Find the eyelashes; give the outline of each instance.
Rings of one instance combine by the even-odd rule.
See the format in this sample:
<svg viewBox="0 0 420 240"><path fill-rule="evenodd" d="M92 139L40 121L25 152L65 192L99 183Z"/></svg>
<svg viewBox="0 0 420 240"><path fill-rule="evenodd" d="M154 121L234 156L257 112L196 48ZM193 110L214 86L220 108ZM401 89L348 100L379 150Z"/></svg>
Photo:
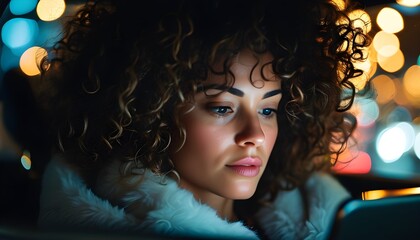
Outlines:
<svg viewBox="0 0 420 240"><path fill-rule="evenodd" d="M233 107L224 105L207 105L206 108L208 112L216 116L217 117L223 118L224 117L228 117L235 113ZM277 112L277 109L271 108L263 108L257 112L264 118L268 119L276 116Z"/></svg>
<svg viewBox="0 0 420 240"><path fill-rule="evenodd" d="M277 109L269 108L265 108L260 111L259 110L259 114L260 114L266 118L271 118L276 116L278 111Z"/></svg>
<svg viewBox="0 0 420 240"><path fill-rule="evenodd" d="M216 116L223 117L233 113L234 112L232 108L229 106L211 106L207 107L208 111L216 115Z"/></svg>

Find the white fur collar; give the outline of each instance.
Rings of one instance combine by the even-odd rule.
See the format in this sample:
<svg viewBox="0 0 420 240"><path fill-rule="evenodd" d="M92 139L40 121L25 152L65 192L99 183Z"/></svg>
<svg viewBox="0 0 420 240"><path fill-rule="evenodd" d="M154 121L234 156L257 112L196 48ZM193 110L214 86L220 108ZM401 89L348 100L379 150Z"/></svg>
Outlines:
<svg viewBox="0 0 420 240"><path fill-rule="evenodd" d="M90 230L114 230L138 233L162 234L172 236L223 238L236 239L258 239L256 233L239 222L232 223L220 218L212 208L196 201L191 193L178 187L175 181L168 179L165 185L161 184L161 177L147 171L142 179L132 179L142 183L132 185L120 184L115 166L109 168L94 194L83 182L78 174L60 160L52 160L45 171L41 196L41 205L39 223L40 227L51 228ZM316 173L305 185L310 205L309 220L303 219L302 197L298 190L281 192L272 206L268 206L260 210L256 216L260 224L270 239L326 239L329 230L329 226L336 208L349 194L330 176Z"/></svg>
<svg viewBox="0 0 420 240"><path fill-rule="evenodd" d="M39 221L39 225L44 227L67 228L76 228L84 230L119 230L173 236L245 239L258 239L257 235L240 222L230 223L218 217L216 213L212 208L197 201L190 192L179 188L175 181L168 179L165 185L161 184L161 178L146 170L143 181L136 188L125 193L118 207L113 206L107 201L95 195L86 186L78 175L62 162L54 160L49 165L45 172L41 197L41 207ZM103 183L98 191L102 194L115 197L116 192L121 193L121 189L111 186L116 181L115 175L111 175Z"/></svg>

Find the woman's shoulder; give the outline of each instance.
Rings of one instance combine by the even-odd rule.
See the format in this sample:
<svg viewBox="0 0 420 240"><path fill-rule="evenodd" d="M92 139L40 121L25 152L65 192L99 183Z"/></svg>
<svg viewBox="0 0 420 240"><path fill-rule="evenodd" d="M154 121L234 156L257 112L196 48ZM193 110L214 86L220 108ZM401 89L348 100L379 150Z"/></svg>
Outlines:
<svg viewBox="0 0 420 240"><path fill-rule="evenodd" d="M54 156L47 165L43 175L42 185L40 199L40 209L38 221L38 226L42 228L49 229L65 230L74 229L82 230L103 229L124 229L130 226L135 226L135 221L132 217L125 214L123 210L112 205L106 200L97 197L85 183L77 170L66 162L62 156Z"/></svg>
<svg viewBox="0 0 420 240"><path fill-rule="evenodd" d="M349 193L332 175L327 173L318 172L311 175L302 187L291 190L284 191L280 191L271 205L262 208L256 215L260 224L268 236L275 236L279 239L326 239L337 209L341 203L350 197Z"/></svg>

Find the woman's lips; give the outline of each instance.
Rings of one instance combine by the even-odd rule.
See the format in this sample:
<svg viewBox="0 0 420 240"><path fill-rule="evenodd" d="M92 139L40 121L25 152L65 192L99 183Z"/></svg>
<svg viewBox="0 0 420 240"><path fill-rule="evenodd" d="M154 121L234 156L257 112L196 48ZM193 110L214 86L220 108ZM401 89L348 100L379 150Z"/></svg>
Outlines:
<svg viewBox="0 0 420 240"><path fill-rule="evenodd" d="M247 157L249 158L244 158L237 161L231 164L225 165L229 168L238 174L242 176L249 177L254 177L258 175L262 164L262 162L259 158L255 158Z"/></svg>

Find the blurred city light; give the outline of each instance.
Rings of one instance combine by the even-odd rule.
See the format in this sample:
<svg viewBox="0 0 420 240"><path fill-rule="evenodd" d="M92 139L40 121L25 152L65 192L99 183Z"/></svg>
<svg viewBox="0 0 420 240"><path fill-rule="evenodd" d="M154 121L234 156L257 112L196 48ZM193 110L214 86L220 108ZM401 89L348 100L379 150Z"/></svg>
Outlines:
<svg viewBox="0 0 420 240"><path fill-rule="evenodd" d="M403 82L404 90L413 97L416 98L420 99L420 66L416 65L413 65L406 71L403 78Z"/></svg>
<svg viewBox="0 0 420 240"><path fill-rule="evenodd" d="M385 104L389 102L395 97L396 93L396 87L393 79L391 79L388 75L382 74L375 77L371 80L372 85L376 91L376 102L379 104Z"/></svg>
<svg viewBox="0 0 420 240"><path fill-rule="evenodd" d="M370 172L372 165L371 158L369 154L365 152L361 151L354 152L352 151L346 151L340 156L340 160L336 162L337 163L333 166L333 170L338 173L345 174L366 174Z"/></svg>
<svg viewBox="0 0 420 240"><path fill-rule="evenodd" d="M409 151L414 145L415 137L415 132L413 126L407 122L401 122L396 125L397 128L401 129L404 133L404 138L406 139L406 143L403 150L405 152Z"/></svg>
<svg viewBox="0 0 420 240"><path fill-rule="evenodd" d="M9 4L10 12L15 15L22 15L30 12L34 10L38 2L38 0L11 0Z"/></svg>
<svg viewBox="0 0 420 240"><path fill-rule="evenodd" d="M385 7L378 13L377 18L377 23L380 28L384 31L388 33L396 33L401 31L404 27L404 22L403 18L400 13L396 10L392 8L388 7Z"/></svg>
<svg viewBox="0 0 420 240"><path fill-rule="evenodd" d="M43 48L35 46L34 46L25 51L23 55L21 56L20 61L20 67L23 72L27 75L30 76L34 76L40 74L40 68L39 70L40 62L46 55L47 57L47 51Z"/></svg>
<svg viewBox="0 0 420 240"><path fill-rule="evenodd" d="M378 105L373 99L367 98L356 98L351 110L356 117L359 125L362 126L368 126L372 124L378 119L379 115L379 109Z"/></svg>
<svg viewBox="0 0 420 240"><path fill-rule="evenodd" d="M354 11L353 11L349 14L350 20L351 18L354 22L353 21L354 26L362 28L364 31L364 33L368 33L371 31L372 27L372 22L370 17L368 13L364 10L359 9Z"/></svg>
<svg viewBox="0 0 420 240"><path fill-rule="evenodd" d="M386 117L384 122L387 124L392 124L400 122L412 122L413 119L411 114L409 110L405 107L401 106L393 107Z"/></svg>
<svg viewBox="0 0 420 240"><path fill-rule="evenodd" d="M12 50L15 55L19 56L29 47L33 45L35 41L35 37L37 36L39 30L38 25L36 21L32 19L20 18L12 18L3 25L1 33L2 35L2 40L5 45Z"/></svg>
<svg viewBox="0 0 420 240"><path fill-rule="evenodd" d="M365 200L372 200L379 199L387 197L403 196L416 194L420 194L420 187L415 187L417 188L412 188L394 189L378 190L374 190L362 192L362 199Z"/></svg>
<svg viewBox="0 0 420 240"><path fill-rule="evenodd" d="M420 132L418 133L417 134L415 138L414 147L414 152L417 158L420 159Z"/></svg>
<svg viewBox="0 0 420 240"><path fill-rule="evenodd" d="M398 48L394 55L386 56L382 55L382 51L381 53L377 55L377 60L380 67L384 70L390 73L392 73L396 72L401 69L404 65L405 61L405 58L403 52L399 49Z"/></svg>
<svg viewBox="0 0 420 240"><path fill-rule="evenodd" d="M66 6L64 0L40 0L37 6L36 11L38 15L39 18L44 21L52 21L57 19L62 16L65 10Z"/></svg>
<svg viewBox="0 0 420 240"><path fill-rule="evenodd" d="M376 33L373 39L373 46L379 55L381 55L385 57L389 57L395 54L396 54L400 47L400 43L398 38L395 34L386 32L384 31L378 31L380 32Z"/></svg>
<svg viewBox="0 0 420 240"><path fill-rule="evenodd" d="M406 146L408 145L406 136L404 130L399 127L395 126L391 126L386 128L380 132L377 138L376 143L376 150L380 158L386 163L390 163L398 160L403 154L406 150Z"/></svg>
<svg viewBox="0 0 420 240"><path fill-rule="evenodd" d="M414 7L420 5L420 0L396 0L397 3L403 6L412 7Z"/></svg>
<svg viewBox="0 0 420 240"><path fill-rule="evenodd" d="M27 170L30 170L31 168L32 163L31 159L31 155L29 151L25 150L22 155L21 158L21 163L23 167Z"/></svg>

